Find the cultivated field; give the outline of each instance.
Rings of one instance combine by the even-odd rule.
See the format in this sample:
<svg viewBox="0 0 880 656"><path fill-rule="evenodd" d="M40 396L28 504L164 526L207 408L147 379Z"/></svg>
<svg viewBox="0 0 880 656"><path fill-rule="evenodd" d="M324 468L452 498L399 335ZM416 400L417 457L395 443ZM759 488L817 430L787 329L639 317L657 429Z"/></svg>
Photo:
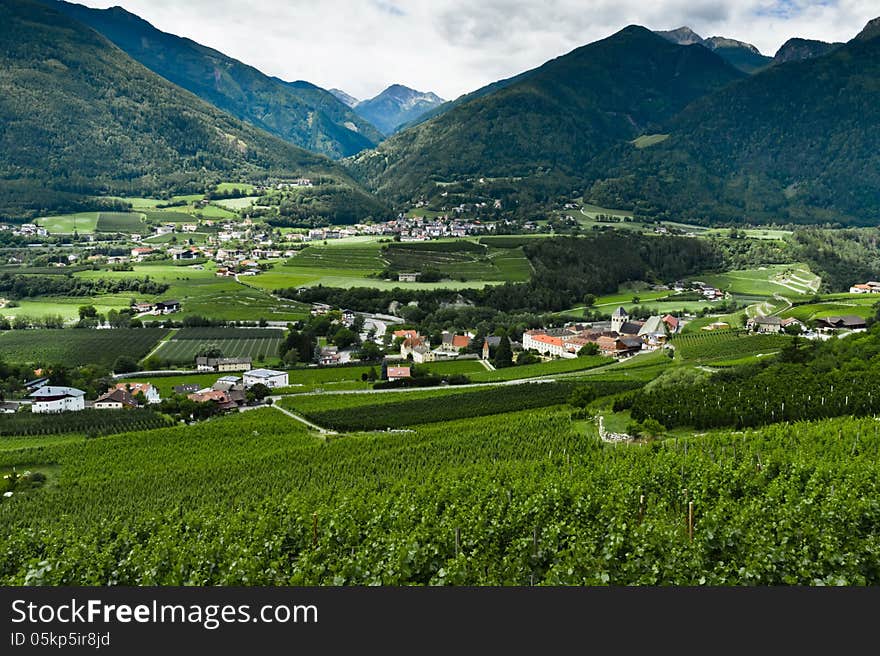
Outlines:
<svg viewBox="0 0 880 656"><path fill-rule="evenodd" d="M0 359L17 363L36 363L72 367L95 364L111 367L119 356L129 356L137 360L145 356L167 332L163 329L141 328L137 329L113 329L105 330L83 329L48 330L19 330L0 333Z"/></svg>
<svg viewBox="0 0 880 656"><path fill-rule="evenodd" d="M184 328L175 333L172 338L162 343L153 356L163 361L174 364L194 364L196 356L209 350L216 349L225 357L249 357L256 361L263 361L269 358L277 358L278 348L283 338L283 331L270 329L204 328Z"/></svg>

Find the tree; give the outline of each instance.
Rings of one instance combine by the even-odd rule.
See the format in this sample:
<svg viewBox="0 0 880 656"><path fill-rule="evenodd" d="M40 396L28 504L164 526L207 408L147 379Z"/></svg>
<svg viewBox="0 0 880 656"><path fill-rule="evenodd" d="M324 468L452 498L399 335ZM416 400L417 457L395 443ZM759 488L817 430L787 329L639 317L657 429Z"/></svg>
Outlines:
<svg viewBox="0 0 880 656"><path fill-rule="evenodd" d="M573 390L568 399L568 403L573 406L581 408L584 408L596 398L596 394L595 389L591 386L582 386Z"/></svg>
<svg viewBox="0 0 880 656"><path fill-rule="evenodd" d="M131 373L139 370L139 366L137 360L132 357L124 355L120 355L116 360L113 366L114 373Z"/></svg>
<svg viewBox="0 0 880 656"><path fill-rule="evenodd" d="M268 387L261 383L256 383L247 390L246 396L249 401L262 401L271 394L271 390Z"/></svg>
<svg viewBox="0 0 880 656"><path fill-rule="evenodd" d="M341 349L344 349L349 347L357 342L358 338L357 334L348 328L342 327L333 335L332 339L333 343Z"/></svg>
<svg viewBox="0 0 880 656"><path fill-rule="evenodd" d="M583 302L586 307L591 307L595 305L597 298L593 293L589 293L584 295Z"/></svg>
<svg viewBox="0 0 880 656"><path fill-rule="evenodd" d="M88 318L96 318L98 313L94 305L83 305L78 308L79 316L81 320Z"/></svg>
<svg viewBox="0 0 880 656"><path fill-rule="evenodd" d="M282 359L283 363L289 367L294 367L300 360L298 349L294 348L290 348L283 356Z"/></svg>
<svg viewBox="0 0 880 656"><path fill-rule="evenodd" d="M493 363L496 368L503 368L512 366L513 362L513 356L510 341L508 337L504 336L501 339L495 353L495 357Z"/></svg>
<svg viewBox="0 0 880 656"><path fill-rule="evenodd" d="M586 344L579 350L578 355L580 357L590 356L598 354L599 350L598 344L594 342L591 342Z"/></svg>

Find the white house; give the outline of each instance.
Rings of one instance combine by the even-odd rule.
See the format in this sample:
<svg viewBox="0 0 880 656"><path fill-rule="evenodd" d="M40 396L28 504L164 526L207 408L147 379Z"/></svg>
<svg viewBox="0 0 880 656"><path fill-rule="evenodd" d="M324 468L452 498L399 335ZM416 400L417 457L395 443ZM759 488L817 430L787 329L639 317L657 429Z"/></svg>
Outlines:
<svg viewBox="0 0 880 656"><path fill-rule="evenodd" d="M285 387L289 385L287 372L264 369L255 369L250 371L245 372L243 376L244 385L248 388L256 384L261 383L269 388L276 388Z"/></svg>
<svg viewBox="0 0 880 656"><path fill-rule="evenodd" d="M69 387L45 386L38 389L28 396L32 399L31 412L36 413L57 413L69 411L79 411L85 409L85 393L81 390Z"/></svg>
<svg viewBox="0 0 880 656"><path fill-rule="evenodd" d="M562 338L549 335L537 330L527 331L523 334L523 350L534 350L543 355L562 357L575 357L569 353Z"/></svg>

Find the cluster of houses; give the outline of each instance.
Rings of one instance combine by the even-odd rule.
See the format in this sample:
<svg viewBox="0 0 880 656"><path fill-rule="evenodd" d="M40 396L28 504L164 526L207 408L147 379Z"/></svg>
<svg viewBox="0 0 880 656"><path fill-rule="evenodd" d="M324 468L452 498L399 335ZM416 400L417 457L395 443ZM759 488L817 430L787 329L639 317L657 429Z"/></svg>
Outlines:
<svg viewBox="0 0 880 656"><path fill-rule="evenodd" d="M670 336L680 331L682 327L682 320L671 315L662 316L653 316L644 321L632 320L622 305L614 311L610 321L596 322L588 324L570 324L561 328L539 329L527 331L523 334L522 348L547 356L563 358L574 358L587 344L596 344L600 353L604 355L620 357L631 355L643 350L655 350L665 346Z"/></svg>
<svg viewBox="0 0 880 656"><path fill-rule="evenodd" d="M167 300L156 302L136 302L130 307L139 315L147 314L158 315L166 315L181 311L181 305L180 301L173 299L165 299Z"/></svg>
<svg viewBox="0 0 880 656"><path fill-rule="evenodd" d="M863 317L856 315L836 315L816 319L816 332L811 332L804 323L793 317L785 318L774 316L757 316L749 319L745 325L748 330L759 333L772 334L783 332L794 326L806 337L825 335L841 331L854 332L866 331L867 323Z"/></svg>
<svg viewBox="0 0 880 656"><path fill-rule="evenodd" d="M398 330L393 332L393 336L402 340L400 344L400 354L402 358L411 359L415 363L419 364L441 360L455 359L461 355L462 351L470 346L475 335L471 333L463 334L456 334L445 330L441 335L441 343L434 348L431 347L430 340L415 330Z"/></svg>
<svg viewBox="0 0 880 656"><path fill-rule="evenodd" d="M37 225L32 223L26 223L16 226L12 226L5 224L0 227L0 229L7 230L11 230L14 235L26 237L44 237L48 236L48 232L46 228Z"/></svg>
<svg viewBox="0 0 880 656"><path fill-rule="evenodd" d="M48 378L41 378L28 383L30 407L32 414L51 414L80 411L90 408L97 410L122 410L161 403L161 397L157 388L149 382L117 382L94 401L87 401L85 392L72 387L50 385ZM289 386L288 372L265 369L251 369L249 360L245 363L233 363L226 359L207 359L216 361L212 363L204 362L202 371L208 370L221 372L243 371L242 376L228 375L221 376L211 387L203 388L198 385L185 385L173 387L176 394L184 394L191 400L198 402L216 402L224 410L243 406L247 401L246 390L260 383L270 390ZM9 409L14 411L18 406Z"/></svg>
<svg viewBox="0 0 880 656"><path fill-rule="evenodd" d="M720 300L725 297L725 293L721 290L705 283L700 281L692 281L688 282L682 281L676 281L672 287L675 292L693 291L698 292L707 300L711 301Z"/></svg>

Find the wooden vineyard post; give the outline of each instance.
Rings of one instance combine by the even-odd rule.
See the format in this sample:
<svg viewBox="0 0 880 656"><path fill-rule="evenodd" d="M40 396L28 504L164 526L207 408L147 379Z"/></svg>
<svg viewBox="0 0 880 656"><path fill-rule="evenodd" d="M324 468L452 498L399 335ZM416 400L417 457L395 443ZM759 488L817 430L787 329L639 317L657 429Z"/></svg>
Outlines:
<svg viewBox="0 0 880 656"><path fill-rule="evenodd" d="M318 513L314 512L312 516L313 522L313 547L317 546L318 536Z"/></svg>
<svg viewBox="0 0 880 656"><path fill-rule="evenodd" d="M688 506L688 528L689 542L693 543L694 531L694 505L693 501L689 501Z"/></svg>
<svg viewBox="0 0 880 656"><path fill-rule="evenodd" d="M645 494L640 495L639 503L638 522L641 523L643 519L645 510L644 506L645 502Z"/></svg>

